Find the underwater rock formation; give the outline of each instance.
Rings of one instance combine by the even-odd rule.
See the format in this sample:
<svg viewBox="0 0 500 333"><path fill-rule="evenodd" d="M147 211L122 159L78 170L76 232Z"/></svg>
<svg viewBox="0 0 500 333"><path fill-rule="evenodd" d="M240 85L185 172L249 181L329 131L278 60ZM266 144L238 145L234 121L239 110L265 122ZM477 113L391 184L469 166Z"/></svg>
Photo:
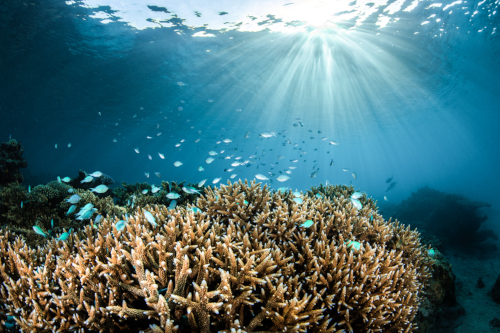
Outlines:
<svg viewBox="0 0 500 333"><path fill-rule="evenodd" d="M357 210L349 199L353 191L346 186L333 189L340 195L327 199L304 196L302 205L293 201L290 193L272 193L264 186L239 182L215 188L207 188L194 207L190 205L169 210L164 206L137 207L127 221L120 221L116 218L106 218L96 227L86 226L84 230L71 233L66 241L49 240L44 247L30 248L23 239L6 230L0 236L0 291L6 316L14 316L17 327L27 332L78 330L148 332L172 332L175 325L181 324L173 312L184 312L184 324L198 332L373 332L410 332L415 329L414 318L424 297L424 288L428 285L433 261L426 248L421 246L418 233L398 223L388 222L370 206L371 199L363 195L364 208Z"/></svg>
<svg viewBox="0 0 500 333"><path fill-rule="evenodd" d="M427 187L423 187L412 193L410 197L394 207L390 207L384 208L383 215L387 217L392 217L397 219L403 223L419 229L423 229L430 234L437 236L446 244L452 246L465 246L484 241L488 238L498 239L492 230L479 230L482 223L487 220L488 216L478 216L477 210L482 207L488 207L492 205L482 202L471 201L460 195L450 194L438 191Z"/></svg>
<svg viewBox="0 0 500 333"><path fill-rule="evenodd" d="M452 271L451 265L439 251L433 249L429 251L434 260L432 264L432 276L425 287L424 292L426 296L421 304L415 320L418 325L418 332L422 332L435 331L437 327L445 326L449 327L455 323L457 318L465 314L465 309L457 302L455 290L455 282L456 278Z"/></svg>
<svg viewBox="0 0 500 333"><path fill-rule="evenodd" d="M23 177L20 171L20 168L26 168L28 165L27 161L22 156L24 151L24 147L18 142L14 139L12 139L7 142L0 143L0 185L4 185L15 182L22 183L23 181Z"/></svg>

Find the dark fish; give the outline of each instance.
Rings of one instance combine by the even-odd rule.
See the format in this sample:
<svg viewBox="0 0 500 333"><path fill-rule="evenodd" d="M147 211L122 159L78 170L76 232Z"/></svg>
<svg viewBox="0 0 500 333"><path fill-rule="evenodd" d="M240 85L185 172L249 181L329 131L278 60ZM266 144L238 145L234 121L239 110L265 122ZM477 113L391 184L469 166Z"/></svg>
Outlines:
<svg viewBox="0 0 500 333"><path fill-rule="evenodd" d="M392 182L389 186L388 188L387 186L386 192L392 189L396 186L397 182Z"/></svg>
<svg viewBox="0 0 500 333"><path fill-rule="evenodd" d="M334 164L334 160L332 159L331 158L330 166L332 166Z"/></svg>
<svg viewBox="0 0 500 333"><path fill-rule="evenodd" d="M392 176L386 180L386 183L390 183L393 179L393 176Z"/></svg>

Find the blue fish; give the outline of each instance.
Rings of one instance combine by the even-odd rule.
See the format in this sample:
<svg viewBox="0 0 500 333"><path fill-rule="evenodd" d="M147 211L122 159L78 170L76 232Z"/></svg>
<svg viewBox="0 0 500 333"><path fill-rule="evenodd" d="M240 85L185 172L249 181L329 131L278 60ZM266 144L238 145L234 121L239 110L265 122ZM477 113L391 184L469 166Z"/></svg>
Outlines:
<svg viewBox="0 0 500 333"><path fill-rule="evenodd" d="M72 205L67 212L66 215L67 216L72 213L76 210L76 205Z"/></svg>

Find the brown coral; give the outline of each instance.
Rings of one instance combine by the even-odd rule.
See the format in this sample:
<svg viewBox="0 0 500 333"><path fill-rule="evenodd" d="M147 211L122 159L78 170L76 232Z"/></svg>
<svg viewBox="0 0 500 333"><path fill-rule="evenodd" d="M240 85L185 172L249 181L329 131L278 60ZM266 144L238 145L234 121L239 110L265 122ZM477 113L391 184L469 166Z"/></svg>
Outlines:
<svg viewBox="0 0 500 333"><path fill-rule="evenodd" d="M84 329L114 332L125 328L144 329L150 332L171 332L175 323L173 313L176 303L186 309L190 326L201 331L289 332L377 332L408 332L416 328L412 322L422 299L422 290L429 276L430 259L418 240L418 233L385 220L368 205L358 211L344 195L325 200L315 197L304 197L304 204L296 204L288 194L274 193L259 184L238 183L209 190L196 203L202 212L194 214L189 208L180 207L174 210L156 206L139 208L120 231L116 226L117 218L104 220L96 230L87 225L84 231L70 236L66 242L51 240L44 248L30 249L19 238L14 241L8 232L0 237L2 293L8 314L16 316L17 324L25 331ZM315 221L310 228L300 227L305 220ZM147 221L145 210L154 215L155 221Z"/></svg>

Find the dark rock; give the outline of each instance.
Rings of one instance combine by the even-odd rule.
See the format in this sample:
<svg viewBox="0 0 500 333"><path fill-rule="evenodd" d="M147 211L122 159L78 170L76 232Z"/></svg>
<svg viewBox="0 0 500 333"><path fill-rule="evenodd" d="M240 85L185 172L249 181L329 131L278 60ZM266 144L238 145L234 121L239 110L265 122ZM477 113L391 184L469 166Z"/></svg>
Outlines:
<svg viewBox="0 0 500 333"><path fill-rule="evenodd" d="M391 206L385 205L381 207L381 213L387 217L392 217L407 225L411 225L411 227L425 230L430 235L434 235L440 238L446 246L457 247L466 247L477 248L477 244L482 242L489 238L496 240L498 239L497 235L491 230L479 230L482 224L487 220L487 216L478 214L479 208L492 206L488 203L469 200L460 195L446 193L427 187L423 187L412 193L408 199L404 200L398 205Z"/></svg>
<svg viewBox="0 0 500 333"><path fill-rule="evenodd" d="M491 296L493 300L494 301L498 304L500 304L500 275L499 275L490 293Z"/></svg>
<svg viewBox="0 0 500 333"><path fill-rule="evenodd" d="M415 321L418 326L417 333L438 332L443 333L460 325L462 317L465 313L464 308L457 302L455 292L455 275L453 274L451 265L438 250L435 250L434 259L432 266L432 277L428 285L424 291L426 296L419 308Z"/></svg>
<svg viewBox="0 0 500 333"><path fill-rule="evenodd" d="M500 328L500 319L499 319L495 317L495 318L490 321L490 325L495 328Z"/></svg>
<svg viewBox="0 0 500 333"><path fill-rule="evenodd" d="M0 185L5 185L5 184L18 182L19 183L23 182L24 179L19 169L22 168L26 168L28 165L27 160L22 157L24 151L24 147L20 143L13 139L12 139L7 142L0 143Z"/></svg>

